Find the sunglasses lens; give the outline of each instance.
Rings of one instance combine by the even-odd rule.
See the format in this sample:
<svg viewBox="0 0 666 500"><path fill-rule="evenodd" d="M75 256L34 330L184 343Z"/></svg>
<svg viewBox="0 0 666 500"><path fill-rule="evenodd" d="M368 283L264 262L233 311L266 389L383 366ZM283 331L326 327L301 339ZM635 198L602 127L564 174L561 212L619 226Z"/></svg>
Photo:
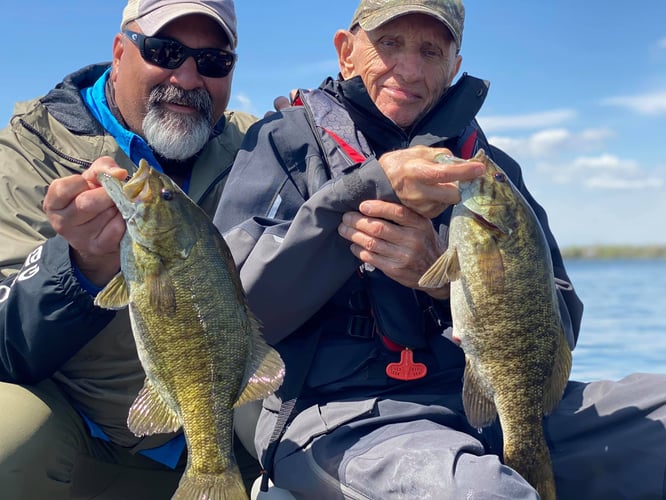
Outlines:
<svg viewBox="0 0 666 500"><path fill-rule="evenodd" d="M169 69L177 68L184 60L186 56L183 46L175 41L166 40L152 37L146 37L144 45L145 58L151 62L161 67Z"/></svg>
<svg viewBox="0 0 666 500"><path fill-rule="evenodd" d="M208 50L204 49L197 55L196 59L198 71L202 76L213 77L224 77L228 75L233 68L235 60L234 56L228 53L214 50Z"/></svg>

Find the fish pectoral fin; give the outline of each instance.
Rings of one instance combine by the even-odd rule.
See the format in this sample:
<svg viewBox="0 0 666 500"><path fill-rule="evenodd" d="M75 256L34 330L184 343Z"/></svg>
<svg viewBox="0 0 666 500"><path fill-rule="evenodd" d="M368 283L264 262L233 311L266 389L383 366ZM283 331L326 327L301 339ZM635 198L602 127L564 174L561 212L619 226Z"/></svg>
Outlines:
<svg viewBox="0 0 666 500"><path fill-rule="evenodd" d="M241 386L238 399L234 404L234 407L256 400L262 399L274 393L281 385L283 381L285 373L285 368L284 363L278 352L266 343L260 333L258 325L253 330L252 340L253 348L248 361L246 369L246 376Z"/></svg>
<svg viewBox="0 0 666 500"><path fill-rule="evenodd" d="M489 292L499 294L504 293L506 286L506 272L502 255L496 242L492 240L477 254L477 259L479 271Z"/></svg>
<svg viewBox="0 0 666 500"><path fill-rule="evenodd" d="M496 407L493 400L490 398L471 361L467 357L464 374L463 391L463 404L468 421L473 428L481 428L491 424L495 419L497 415Z"/></svg>
<svg viewBox="0 0 666 500"><path fill-rule="evenodd" d="M151 306L161 315L168 315L174 313L176 308L176 293L170 276L165 266L160 262L157 271L146 276L146 286Z"/></svg>
<svg viewBox="0 0 666 500"><path fill-rule="evenodd" d="M127 423L128 427L132 433L139 437L154 434L175 432L181 427L181 423L176 413L167 405L154 386L147 378L143 387L137 396L129 411Z"/></svg>
<svg viewBox="0 0 666 500"><path fill-rule="evenodd" d="M425 288L440 288L452 281L459 279L461 275L461 270L458 257L457 248L453 247L444 252L431 266L423 275L419 280L418 285Z"/></svg>
<svg viewBox="0 0 666 500"><path fill-rule="evenodd" d="M544 414L547 415L558 405L568 382L572 365L572 355L563 329L561 329L558 338L558 342L553 369L549 379L546 383L544 395Z"/></svg>
<svg viewBox="0 0 666 500"><path fill-rule="evenodd" d="M94 305L107 309L118 310L126 307L129 303L129 288L122 272L118 272L102 291L98 293L94 300Z"/></svg>

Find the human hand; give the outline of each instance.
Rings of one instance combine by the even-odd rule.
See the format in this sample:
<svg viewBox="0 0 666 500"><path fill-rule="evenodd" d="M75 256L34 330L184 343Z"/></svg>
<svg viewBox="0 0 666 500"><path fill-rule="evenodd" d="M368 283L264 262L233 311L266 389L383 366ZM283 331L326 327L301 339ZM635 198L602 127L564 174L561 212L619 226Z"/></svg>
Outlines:
<svg viewBox="0 0 666 500"><path fill-rule="evenodd" d="M275 111L269 110L264 114L264 118L265 118L283 109L291 107L297 93L297 89L293 89L290 93L289 99L285 96L279 96L274 99L273 104Z"/></svg>
<svg viewBox="0 0 666 500"><path fill-rule="evenodd" d="M460 201L460 195L456 181L470 180L479 176L484 172L485 168L481 162L471 162L444 164L435 162L434 158L439 154L451 155L450 150L443 148L434 148L423 146L415 146L406 149L389 152L381 156L378 161L388 178L397 196L404 205L422 216L429 218L435 217L444 211L447 207Z"/></svg>
<svg viewBox="0 0 666 500"><path fill-rule="evenodd" d="M449 298L449 285L436 289L419 288L418 281L423 274L445 250L445 242L436 232L429 218L420 215L414 211L400 204L377 200L365 200L359 207L360 212L348 212L343 215L342 221L338 228L338 234L353 243L350 248L353 254L363 262L371 265L380 270L390 278L405 286L425 291L434 297L440 299Z"/></svg>
<svg viewBox="0 0 666 500"><path fill-rule="evenodd" d="M123 181L129 173L121 168L109 157L102 157L93 162L89 168L81 174L57 179L50 184L43 203L43 208L51 225L57 233L67 240L70 246L70 257L79 270L95 285L104 286L120 269L120 242L125 230L125 223L113 202L97 180L98 174L105 172Z"/></svg>

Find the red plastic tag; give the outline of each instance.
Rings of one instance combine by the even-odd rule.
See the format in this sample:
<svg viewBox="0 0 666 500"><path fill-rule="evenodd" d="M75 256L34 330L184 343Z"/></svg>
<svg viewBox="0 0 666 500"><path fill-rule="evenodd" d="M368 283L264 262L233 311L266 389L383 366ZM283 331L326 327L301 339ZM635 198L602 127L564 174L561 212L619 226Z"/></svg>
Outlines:
<svg viewBox="0 0 666 500"><path fill-rule="evenodd" d="M421 363L415 363L413 359L413 353L410 349L406 348L401 351L401 358L399 362L387 364L386 373L390 378L407 381L423 378L427 373L427 368L425 364Z"/></svg>

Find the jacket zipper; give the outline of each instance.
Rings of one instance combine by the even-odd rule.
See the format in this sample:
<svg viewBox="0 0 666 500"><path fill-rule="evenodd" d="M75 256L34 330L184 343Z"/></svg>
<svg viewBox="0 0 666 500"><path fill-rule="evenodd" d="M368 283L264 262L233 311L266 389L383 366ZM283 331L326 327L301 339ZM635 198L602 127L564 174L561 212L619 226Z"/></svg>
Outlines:
<svg viewBox="0 0 666 500"><path fill-rule="evenodd" d="M42 143L45 146L52 152L63 159L69 161L85 168L90 168L91 162L86 161L73 157L62 152L58 150L46 140L46 138L36 129L32 126L27 123L22 119L18 120L22 126L37 137Z"/></svg>

